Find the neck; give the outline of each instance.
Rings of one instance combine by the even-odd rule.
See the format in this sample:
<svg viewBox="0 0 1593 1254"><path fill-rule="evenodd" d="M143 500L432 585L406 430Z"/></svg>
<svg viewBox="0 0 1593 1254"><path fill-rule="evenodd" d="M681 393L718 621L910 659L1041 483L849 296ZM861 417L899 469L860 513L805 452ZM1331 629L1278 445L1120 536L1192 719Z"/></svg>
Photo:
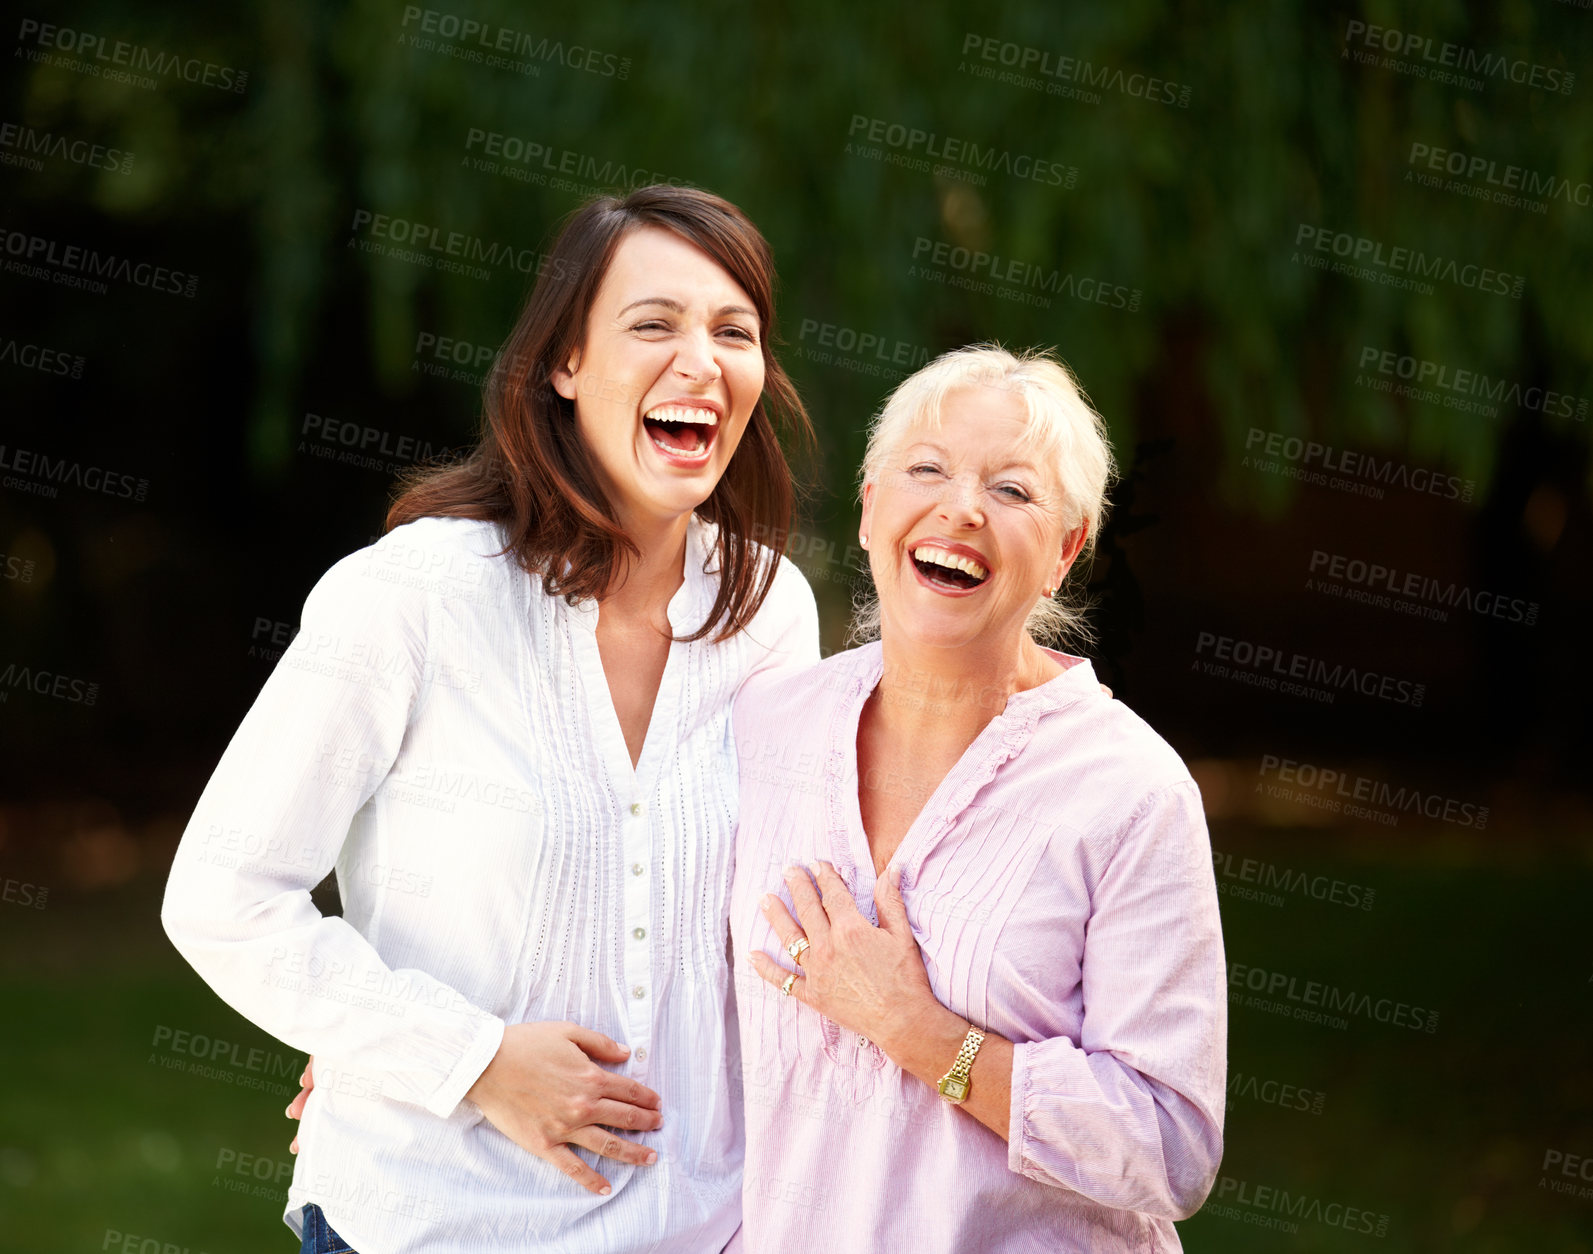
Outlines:
<svg viewBox="0 0 1593 1254"><path fill-rule="evenodd" d="M641 551L635 556L626 555L622 573L615 583L599 600L599 605L620 615L664 620L669 602L682 585L684 578L684 558L690 513L667 519L621 519L621 525Z"/></svg>
<svg viewBox="0 0 1593 1254"><path fill-rule="evenodd" d="M1061 672L1059 666L1023 631L1018 638L998 648L980 645L951 647L921 646L888 633L882 639L883 672L874 694L879 716L895 729L927 739L965 736L971 727L976 731L1004 710L1010 695L1037 686Z"/></svg>

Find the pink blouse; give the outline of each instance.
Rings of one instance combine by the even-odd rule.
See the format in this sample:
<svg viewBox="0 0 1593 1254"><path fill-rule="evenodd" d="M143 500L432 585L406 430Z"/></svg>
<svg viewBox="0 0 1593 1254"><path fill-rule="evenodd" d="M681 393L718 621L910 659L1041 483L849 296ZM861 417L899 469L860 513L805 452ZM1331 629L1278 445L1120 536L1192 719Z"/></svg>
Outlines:
<svg viewBox="0 0 1593 1254"><path fill-rule="evenodd" d="M1009 699L930 796L891 862L903 869L903 897L937 1000L966 1019L1015 1042L1007 1142L890 1062L878 1047L782 994L753 971L748 954L757 948L790 965L757 905L771 891L792 906L780 872L791 863L830 860L872 920L875 874L859 814L856 739L860 710L883 670L878 643L833 656L812 669L766 673L743 686L732 715L740 767L740 810L731 916L746 1116L743 1241L748 1254L836 1250L925 1254L1010 1251L1178 1251L1174 1221L1197 1211L1215 1180L1222 1146L1226 1031L1225 968L1211 854L1198 790L1177 754L1126 706L1103 695L1088 661L1052 652L1066 673Z"/></svg>

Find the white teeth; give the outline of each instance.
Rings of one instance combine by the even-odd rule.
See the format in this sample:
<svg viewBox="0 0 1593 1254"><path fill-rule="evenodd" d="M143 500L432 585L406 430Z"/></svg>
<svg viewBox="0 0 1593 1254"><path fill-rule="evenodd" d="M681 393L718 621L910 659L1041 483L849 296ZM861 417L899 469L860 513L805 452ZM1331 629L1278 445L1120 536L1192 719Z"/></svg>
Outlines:
<svg viewBox="0 0 1593 1254"><path fill-rule="evenodd" d="M662 422L685 423L697 425L716 426L718 422L718 415L711 409L673 405L663 405L645 413L644 418Z"/></svg>
<svg viewBox="0 0 1593 1254"><path fill-rule="evenodd" d="M666 443L654 436L649 435L655 446L675 457L684 458L697 458L706 459L708 450L705 442L699 437L696 447L689 451Z"/></svg>
<svg viewBox="0 0 1593 1254"><path fill-rule="evenodd" d="M971 559L929 546L920 546L912 554L915 559L949 568L963 571L976 579L984 579L988 574L987 569Z"/></svg>

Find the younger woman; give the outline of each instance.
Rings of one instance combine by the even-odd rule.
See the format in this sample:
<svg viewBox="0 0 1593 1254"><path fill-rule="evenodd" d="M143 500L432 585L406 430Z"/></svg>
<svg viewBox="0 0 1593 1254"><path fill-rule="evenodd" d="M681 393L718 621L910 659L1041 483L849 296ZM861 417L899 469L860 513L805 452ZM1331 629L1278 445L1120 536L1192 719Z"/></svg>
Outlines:
<svg viewBox="0 0 1593 1254"><path fill-rule="evenodd" d="M310 1249L382 1251L720 1251L740 1223L741 1104L735 1096L726 928L737 775L729 702L750 673L818 657L815 602L795 568L751 539L788 533L793 494L775 423L812 435L799 399L772 354L774 276L768 244L735 206L701 191L655 186L578 210L555 245L487 389L485 435L467 462L416 481L394 506L381 541L336 563L308 596L298 637L263 688L204 791L173 864L161 919L177 948L232 1007L316 1062L286 1219ZM309 893L335 864L345 913L321 916Z"/></svg>

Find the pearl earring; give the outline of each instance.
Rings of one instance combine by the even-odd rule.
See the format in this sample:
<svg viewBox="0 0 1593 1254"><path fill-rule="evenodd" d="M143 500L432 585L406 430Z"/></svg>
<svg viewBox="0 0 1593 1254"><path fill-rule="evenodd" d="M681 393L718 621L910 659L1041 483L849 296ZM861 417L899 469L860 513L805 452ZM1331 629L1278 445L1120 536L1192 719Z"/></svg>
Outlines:
<svg viewBox="0 0 1593 1254"><path fill-rule="evenodd" d="M865 534L860 534L860 545L866 549L868 542L868 536Z"/></svg>

